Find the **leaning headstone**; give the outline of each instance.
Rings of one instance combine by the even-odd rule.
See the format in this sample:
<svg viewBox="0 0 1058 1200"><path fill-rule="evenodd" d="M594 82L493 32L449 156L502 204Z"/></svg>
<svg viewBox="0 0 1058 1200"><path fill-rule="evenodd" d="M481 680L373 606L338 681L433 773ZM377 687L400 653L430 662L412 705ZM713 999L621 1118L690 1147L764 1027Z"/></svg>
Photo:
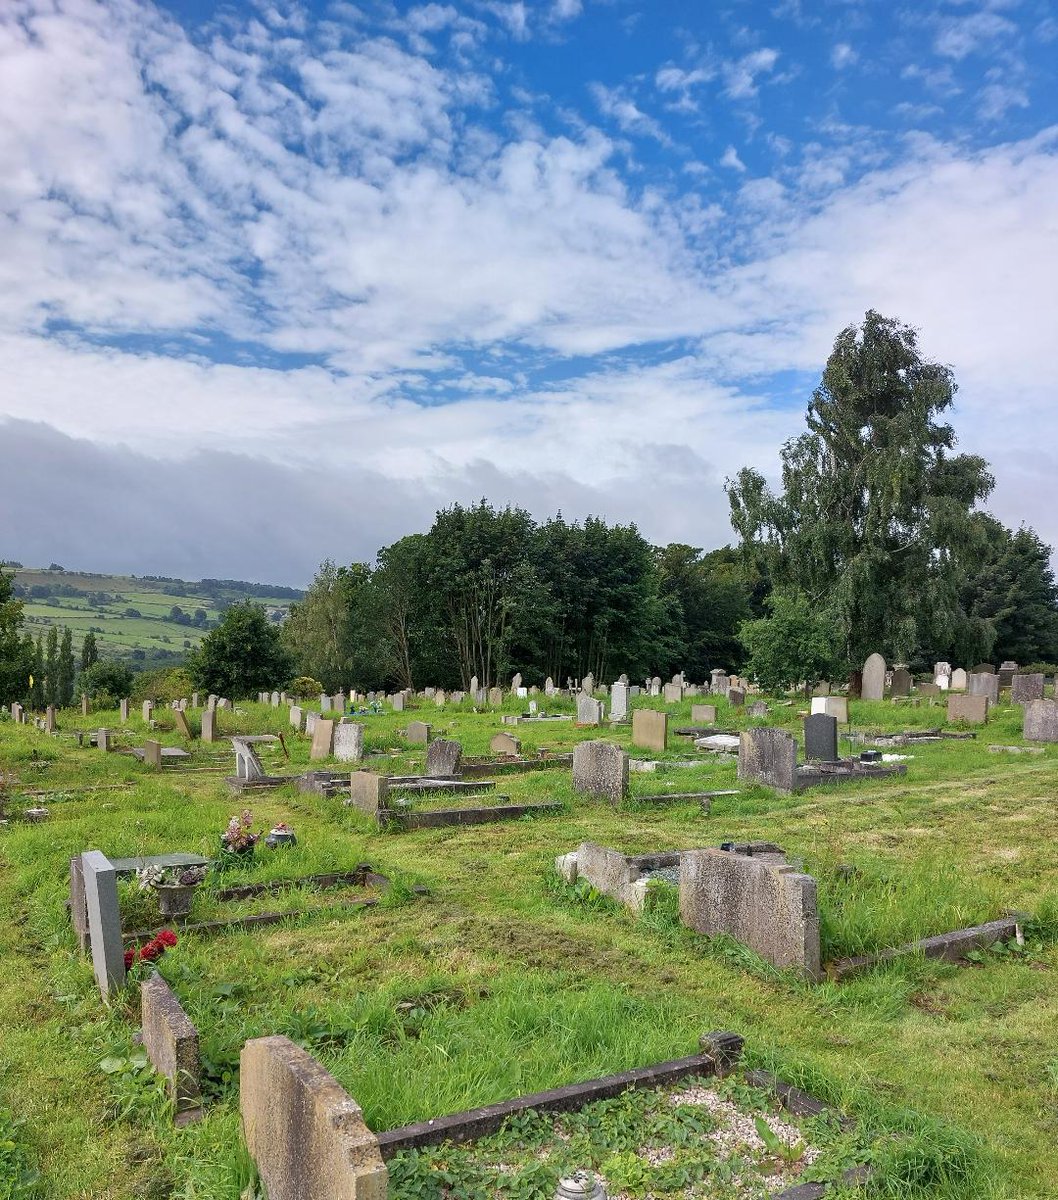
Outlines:
<svg viewBox="0 0 1058 1200"><path fill-rule="evenodd" d="M198 1034L170 987L158 973L154 972L141 986L141 1017L143 1046L155 1070L170 1080L170 1093L175 1100L175 1124L182 1125L199 1119L202 1115Z"/></svg>
<svg viewBox="0 0 1058 1200"><path fill-rule="evenodd" d="M949 694L947 709L947 722L955 722L959 721L971 724L982 724L986 722L988 713L989 701L988 696L973 694Z"/></svg>
<svg viewBox="0 0 1058 1200"><path fill-rule="evenodd" d="M666 713L647 709L638 709L633 713L632 726L632 743L635 747L661 752L667 750L667 733L668 717Z"/></svg>
<svg viewBox="0 0 1058 1200"><path fill-rule="evenodd" d="M338 760L344 762L360 762L363 757L365 727L361 724L350 722L339 722L333 729L333 756Z"/></svg>
<svg viewBox="0 0 1058 1200"><path fill-rule="evenodd" d="M388 1176L375 1135L366 1126L359 1106L309 1053L283 1036L249 1040L241 1051L239 1079L240 1103L245 1141L270 1200L387 1200Z"/></svg>
<svg viewBox="0 0 1058 1200"><path fill-rule="evenodd" d="M967 688L968 678L967 672L962 668L957 668L952 671L950 679L950 688L954 691L963 691Z"/></svg>
<svg viewBox="0 0 1058 1200"><path fill-rule="evenodd" d="M462 755L462 746L458 741L447 739L436 739L428 745L425 767L425 774L429 777L448 777L460 774Z"/></svg>
<svg viewBox="0 0 1058 1200"><path fill-rule="evenodd" d="M244 738L236 736L231 738L232 746L236 756L236 778L251 781L260 780L266 777L263 767L257 755L252 742Z"/></svg>
<svg viewBox="0 0 1058 1200"><path fill-rule="evenodd" d="M599 741L580 742L574 749L572 770L574 791L603 798L614 804L619 802L627 795L629 770L627 753L611 743Z"/></svg>
<svg viewBox="0 0 1058 1200"><path fill-rule="evenodd" d="M518 695L519 691L523 684L523 678L521 674L517 673L512 678L510 691L514 695Z"/></svg>
<svg viewBox="0 0 1058 1200"><path fill-rule="evenodd" d="M866 661L862 670L860 694L860 698L866 701L875 701L882 700L884 696L886 669L885 659L879 653L873 653Z"/></svg>
<svg viewBox="0 0 1058 1200"><path fill-rule="evenodd" d="M94 974L104 1000L114 990L122 985L125 979L124 954L115 868L101 852L92 850L81 854L81 870Z"/></svg>
<svg viewBox="0 0 1058 1200"><path fill-rule="evenodd" d="M1012 679L1011 688L1011 702L1016 703L1027 703L1031 701L1043 699L1044 695L1045 677L1041 672L1031 674L1015 674Z"/></svg>
<svg viewBox="0 0 1058 1200"><path fill-rule="evenodd" d="M513 756L519 755L521 751L521 743L518 738L507 732L501 732L494 735L490 741L490 751L494 754Z"/></svg>
<svg viewBox="0 0 1058 1200"><path fill-rule="evenodd" d="M186 739L192 740L194 736L186 716L183 710L178 709L174 711L174 716L177 732Z"/></svg>
<svg viewBox="0 0 1058 1200"><path fill-rule="evenodd" d="M413 721L408 724L405 733L405 738L408 743L415 745L428 745L431 734L431 726L425 722L417 721Z"/></svg>
<svg viewBox="0 0 1058 1200"><path fill-rule="evenodd" d="M836 718L838 722L844 724L848 723L848 699L843 696L814 697L811 702L811 714L825 714Z"/></svg>
<svg viewBox="0 0 1058 1200"><path fill-rule="evenodd" d="M1026 741L1049 743L1058 742L1058 701L1037 698L1026 703L1024 707L1023 736Z"/></svg>
<svg viewBox="0 0 1058 1200"><path fill-rule="evenodd" d="M708 725L715 724L717 717L717 709L715 705L709 704L700 704L691 706L691 721L693 725Z"/></svg>
<svg viewBox="0 0 1058 1200"><path fill-rule="evenodd" d="M812 981L822 978L816 880L787 864L771 861L775 856L756 857L717 849L696 849L683 852L680 858L680 914L682 922L692 929L707 936L726 935L749 947L776 967L794 969Z"/></svg>
<svg viewBox="0 0 1058 1200"><path fill-rule="evenodd" d="M893 671L890 691L891 697L910 697L913 680L909 671L902 667L898 667Z"/></svg>
<svg viewBox="0 0 1058 1200"><path fill-rule="evenodd" d="M983 696L993 703L997 703L999 698L999 677L995 673L972 673L968 678L968 693L972 696Z"/></svg>
<svg viewBox="0 0 1058 1200"><path fill-rule="evenodd" d="M213 743L216 738L216 709L203 709L200 722L200 738L203 743Z"/></svg>
<svg viewBox="0 0 1058 1200"><path fill-rule="evenodd" d="M583 726L596 726L602 721L602 702L597 701L587 694L580 694L577 698L577 713L576 724Z"/></svg>
<svg viewBox="0 0 1058 1200"><path fill-rule="evenodd" d="M838 723L836 717L821 713L817 713L804 718L804 744L806 760L832 762L838 760Z"/></svg>
<svg viewBox="0 0 1058 1200"><path fill-rule="evenodd" d="M745 731L740 734L737 774L738 779L753 782L758 782L784 793L794 792L796 776L797 743L791 735L778 728L761 727Z"/></svg>
<svg viewBox="0 0 1058 1200"><path fill-rule="evenodd" d="M619 681L613 684L610 701L610 715L611 721L622 721L627 718L628 710L628 685Z"/></svg>
<svg viewBox="0 0 1058 1200"><path fill-rule="evenodd" d="M321 717L317 719L313 732L312 742L310 752L310 760L317 761L331 757L334 744L334 731L336 723L333 719L325 719Z"/></svg>

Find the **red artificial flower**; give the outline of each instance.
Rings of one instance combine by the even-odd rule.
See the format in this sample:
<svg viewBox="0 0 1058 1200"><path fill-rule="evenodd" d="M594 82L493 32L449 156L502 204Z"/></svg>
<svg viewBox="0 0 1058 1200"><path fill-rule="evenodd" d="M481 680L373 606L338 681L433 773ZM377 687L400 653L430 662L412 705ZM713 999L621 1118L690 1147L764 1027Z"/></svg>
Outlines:
<svg viewBox="0 0 1058 1200"><path fill-rule="evenodd" d="M136 950L133 948L124 952L124 965L126 970L129 970L132 966L136 957Z"/></svg>
<svg viewBox="0 0 1058 1200"><path fill-rule="evenodd" d="M176 934L172 931L168 929L163 929L157 936L155 940L166 947L172 947L176 945L178 940Z"/></svg>

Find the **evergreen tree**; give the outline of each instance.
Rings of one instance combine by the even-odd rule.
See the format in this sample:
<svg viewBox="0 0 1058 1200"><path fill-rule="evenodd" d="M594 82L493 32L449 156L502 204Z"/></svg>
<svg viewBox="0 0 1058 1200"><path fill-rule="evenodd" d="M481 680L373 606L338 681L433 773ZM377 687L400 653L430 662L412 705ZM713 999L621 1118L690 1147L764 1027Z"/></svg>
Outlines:
<svg viewBox="0 0 1058 1200"><path fill-rule="evenodd" d="M9 704L22 698L28 685L28 664L24 650L24 644L20 637L23 617L23 606L21 601L14 597L11 576L0 570L0 703Z"/></svg>
<svg viewBox="0 0 1058 1200"><path fill-rule="evenodd" d="M99 660L99 655L94 632L90 630L85 635L82 645L80 660L80 670L85 670Z"/></svg>
<svg viewBox="0 0 1058 1200"><path fill-rule="evenodd" d="M32 683L29 689L29 698L31 708L39 710L45 706L45 663L43 633L38 633L33 648L31 664L31 673Z"/></svg>
<svg viewBox="0 0 1058 1200"><path fill-rule="evenodd" d="M72 632L69 627L65 627L61 641L58 659L58 702L63 707L71 706L74 696L75 672L75 663L72 645Z"/></svg>
<svg viewBox="0 0 1058 1200"><path fill-rule="evenodd" d="M47 705L59 706L59 648L58 627L53 625L48 630L46 641L44 669L45 675L45 700Z"/></svg>
<svg viewBox="0 0 1058 1200"><path fill-rule="evenodd" d="M281 644L279 628L268 621L263 607L250 601L233 604L226 610L217 628L207 634L198 648L189 656L188 668L197 685L204 689L233 699L250 697L257 691L281 687L292 674L292 660Z"/></svg>

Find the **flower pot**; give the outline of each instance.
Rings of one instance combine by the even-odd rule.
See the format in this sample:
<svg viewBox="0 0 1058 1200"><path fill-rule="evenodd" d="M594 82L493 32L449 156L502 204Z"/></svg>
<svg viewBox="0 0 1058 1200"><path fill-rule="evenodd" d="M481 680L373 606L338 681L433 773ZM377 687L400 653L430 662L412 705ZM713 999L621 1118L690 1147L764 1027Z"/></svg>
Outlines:
<svg viewBox="0 0 1058 1200"><path fill-rule="evenodd" d="M241 859L248 859L254 856L256 842L237 848L232 848L221 838L222 853Z"/></svg>
<svg viewBox="0 0 1058 1200"><path fill-rule="evenodd" d="M172 885L163 884L154 886L159 902L159 908L162 916L175 919L185 919L190 912L197 884L185 885L178 884Z"/></svg>
<svg viewBox="0 0 1058 1200"><path fill-rule="evenodd" d="M297 845L297 839L293 831L289 830L280 830L272 829L265 839L265 843L269 848L274 849L280 846L293 846Z"/></svg>

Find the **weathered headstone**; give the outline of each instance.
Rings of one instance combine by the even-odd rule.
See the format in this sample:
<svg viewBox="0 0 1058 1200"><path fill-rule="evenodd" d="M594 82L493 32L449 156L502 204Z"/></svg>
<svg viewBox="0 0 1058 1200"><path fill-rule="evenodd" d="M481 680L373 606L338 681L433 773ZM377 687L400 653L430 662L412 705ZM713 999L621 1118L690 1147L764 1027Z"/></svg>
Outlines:
<svg viewBox="0 0 1058 1200"><path fill-rule="evenodd" d="M878 701L883 699L885 687L886 665L884 658L879 653L874 653L867 658L862 671L860 698L866 701Z"/></svg>
<svg viewBox="0 0 1058 1200"><path fill-rule="evenodd" d="M100 851L85 851L81 856L81 870L94 974L103 997L107 998L111 992L122 985L125 979L124 954L115 868Z"/></svg>
<svg viewBox="0 0 1058 1200"><path fill-rule="evenodd" d="M447 777L460 774L462 755L462 746L458 741L447 739L436 739L428 745L425 767L425 774L429 777Z"/></svg>
<svg viewBox="0 0 1058 1200"><path fill-rule="evenodd" d="M700 704L691 706L691 722L695 725L708 725L715 724L717 717L717 709L715 705L709 704Z"/></svg>
<svg viewBox="0 0 1058 1200"><path fill-rule="evenodd" d="M519 755L521 751L521 742L516 736L506 732L499 732L490 739L490 751L494 754L513 756Z"/></svg>
<svg viewBox="0 0 1058 1200"><path fill-rule="evenodd" d="M989 701L987 696L975 694L949 694L947 706L947 722L955 722L959 721L971 724L982 724L986 722L988 713Z"/></svg>
<svg viewBox="0 0 1058 1200"><path fill-rule="evenodd" d="M86 692L82 692L80 703L81 705L81 712L82 716L87 716L89 712L89 698Z"/></svg>
<svg viewBox="0 0 1058 1200"><path fill-rule="evenodd" d="M187 718L183 710L177 709L173 713L177 732L188 740L192 740L194 736Z"/></svg>
<svg viewBox="0 0 1058 1200"><path fill-rule="evenodd" d="M145 740L143 748L143 760L146 765L151 767L160 769L162 766L162 746L158 741L152 740Z"/></svg>
<svg viewBox="0 0 1058 1200"><path fill-rule="evenodd" d="M310 760L315 761L325 759L332 756L334 743L334 731L336 723L333 719L327 719L320 717L316 722L314 727L310 752Z"/></svg>
<svg viewBox="0 0 1058 1200"><path fill-rule="evenodd" d="M56 707L50 704L46 709L43 728L46 733L55 733L57 728L56 717Z"/></svg>
<svg viewBox="0 0 1058 1200"><path fill-rule="evenodd" d="M723 933L746 945L776 967L795 969L811 981L821 978L819 923L816 881L787 864L767 861L774 856L757 857L713 849L686 850L680 857L680 913L683 923L700 933L713 936Z"/></svg>
<svg viewBox="0 0 1058 1200"><path fill-rule="evenodd" d="M443 689L439 689L435 692L434 699L436 707L443 708L446 702L446 694Z"/></svg>
<svg viewBox="0 0 1058 1200"><path fill-rule="evenodd" d="M968 693L972 696L985 696L992 703L998 702L999 696L999 677L994 673L972 673L968 678Z"/></svg>
<svg viewBox="0 0 1058 1200"><path fill-rule="evenodd" d="M342 762L359 762L363 757L365 727L361 724L341 721L334 726L332 747L333 757Z"/></svg>
<svg viewBox="0 0 1058 1200"><path fill-rule="evenodd" d="M576 724L583 726L596 726L602 721L603 709L602 702L594 700L590 695L581 693L577 698L577 713Z"/></svg>
<svg viewBox="0 0 1058 1200"><path fill-rule="evenodd" d="M580 742L574 749L572 770L574 791L603 798L614 804L619 802L627 795L629 770L627 753L611 743L599 741Z"/></svg>
<svg viewBox="0 0 1058 1200"><path fill-rule="evenodd" d="M612 686L610 701L610 716L612 721L622 721L627 718L628 710L628 685L618 681Z"/></svg>
<svg viewBox="0 0 1058 1200"><path fill-rule="evenodd" d="M891 697L910 697L913 680L909 671L902 667L898 667L893 671L890 689Z"/></svg>
<svg viewBox="0 0 1058 1200"><path fill-rule="evenodd" d="M151 719L153 711L153 705L150 700L146 700L142 703L141 712L141 716L144 723L148 723Z"/></svg>
<svg viewBox="0 0 1058 1200"><path fill-rule="evenodd" d="M1058 701L1044 699L1035 699L1024 704L1023 736L1026 741L1049 743L1058 742Z"/></svg>
<svg viewBox="0 0 1058 1200"><path fill-rule="evenodd" d="M554 696L556 692L556 688L552 677L548 676L545 680L544 688L544 692L546 696L550 697Z"/></svg>
<svg viewBox="0 0 1058 1200"><path fill-rule="evenodd" d="M582 693L588 696L592 696L595 690L595 682L594 677L590 672L581 679L581 689Z"/></svg>
<svg viewBox="0 0 1058 1200"><path fill-rule="evenodd" d="M156 972L141 985L141 1014L143 1046L155 1070L170 1080L170 1092L174 1099L176 1124L181 1125L201 1118L200 1067L198 1033L188 1018L177 998L163 978Z"/></svg>
<svg viewBox="0 0 1058 1200"><path fill-rule="evenodd" d="M939 695L941 691L941 687L937 682L931 683L922 683L918 685L915 690L918 695L929 698L935 697ZM946 682L948 677L943 677Z"/></svg>
<svg viewBox="0 0 1058 1200"><path fill-rule="evenodd" d="M405 698L403 693L395 693L390 698L390 700L393 711L398 712L404 711L405 705Z"/></svg>
<svg viewBox="0 0 1058 1200"><path fill-rule="evenodd" d="M492 707L500 707L503 705L505 696L503 690L498 687L491 687L488 692L488 704Z"/></svg>
<svg viewBox="0 0 1058 1200"><path fill-rule="evenodd" d="M1034 700L1044 699L1045 676L1041 673L1015 674L1012 679L1011 686L1011 702L1016 703L1027 703Z"/></svg>
<svg viewBox="0 0 1058 1200"><path fill-rule="evenodd" d="M350 796L348 804L371 816L377 816L378 812L386 807L389 784L387 776L368 771L361 771L352 772L350 780Z"/></svg>
<svg viewBox="0 0 1058 1200"><path fill-rule="evenodd" d="M387 1200L388 1176L375 1135L366 1126L359 1106L309 1053L283 1036L248 1040L241 1053L239 1081L241 1110L245 1140L270 1200Z"/></svg>
<svg viewBox="0 0 1058 1200"><path fill-rule="evenodd" d="M278 691L272 691L269 698L271 707L276 708L280 706L280 696Z"/></svg>
<svg viewBox="0 0 1058 1200"><path fill-rule="evenodd" d="M302 710L300 706L295 705L290 707L289 712L289 724L295 731L300 732L302 728L303 714Z"/></svg>
<svg viewBox="0 0 1058 1200"><path fill-rule="evenodd" d="M1000 666L998 672L998 680L1000 691L1010 687L1014 676L1018 670L1018 664L1012 660L1005 660Z"/></svg>
<svg viewBox="0 0 1058 1200"><path fill-rule="evenodd" d="M832 762L838 760L838 723L836 717L823 713L817 713L804 718L804 743L806 760Z"/></svg>
<svg viewBox="0 0 1058 1200"><path fill-rule="evenodd" d="M967 672L962 668L957 668L952 671L950 679L950 688L954 691L963 691L967 688L968 678Z"/></svg>
<svg viewBox="0 0 1058 1200"><path fill-rule="evenodd" d="M973 667L971 673L982 674L980 673L992 674L996 674L996 668L993 664L987 663L980 663Z"/></svg>
<svg viewBox="0 0 1058 1200"><path fill-rule="evenodd" d="M730 687L727 690L726 696L728 703L735 707L741 707L745 703L746 693L742 688Z"/></svg>
<svg viewBox="0 0 1058 1200"><path fill-rule="evenodd" d="M431 726L425 722L417 721L413 721L408 724L405 733L405 738L410 744L417 745L428 745L431 735Z"/></svg>
<svg viewBox="0 0 1058 1200"><path fill-rule="evenodd" d="M679 683L670 682L663 685L662 694L664 699L667 704L671 704L680 703L683 698L683 686Z"/></svg>
<svg viewBox="0 0 1058 1200"><path fill-rule="evenodd" d="M825 714L836 718L838 722L843 724L848 723L848 699L843 696L814 697L811 702L811 714Z"/></svg>
<svg viewBox="0 0 1058 1200"><path fill-rule="evenodd" d="M203 709L200 721L200 738L202 742L208 744L213 743L216 739L217 728L216 709Z"/></svg>
<svg viewBox="0 0 1058 1200"><path fill-rule="evenodd" d="M795 790L796 773L797 743L791 735L778 728L762 727L745 731L740 734L737 774L738 779L760 783L785 793L791 793Z"/></svg>
<svg viewBox="0 0 1058 1200"><path fill-rule="evenodd" d="M635 747L663 752L667 749L667 739L668 717L666 713L645 709L638 709L633 713L632 726L632 743Z"/></svg>

